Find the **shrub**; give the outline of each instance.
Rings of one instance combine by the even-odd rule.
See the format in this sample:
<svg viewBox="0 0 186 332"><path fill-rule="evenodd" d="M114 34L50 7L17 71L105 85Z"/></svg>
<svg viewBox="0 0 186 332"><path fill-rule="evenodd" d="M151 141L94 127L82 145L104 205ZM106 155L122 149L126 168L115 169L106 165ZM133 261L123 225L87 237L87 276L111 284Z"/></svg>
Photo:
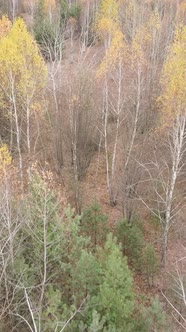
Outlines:
<svg viewBox="0 0 186 332"><path fill-rule="evenodd" d="M107 215L103 214L101 210L101 208L96 199L95 199L91 205L85 209L82 219L82 225L81 223L83 233L87 236L91 238L91 241L93 245L94 249L96 249L97 245L99 245L105 242L106 236L108 230L107 221Z"/></svg>
<svg viewBox="0 0 186 332"><path fill-rule="evenodd" d="M60 3L60 14L61 24L65 24L69 17L73 17L74 18L78 21L80 16L81 8L82 7L78 4L71 4L73 5L69 6L66 0L60 0L59 5Z"/></svg>
<svg viewBox="0 0 186 332"><path fill-rule="evenodd" d="M143 243L144 245L143 233L140 226L137 222L132 224L131 223L129 224L126 220L122 220L118 223L117 228L117 237L122 246L123 254L128 256L131 261L134 265L134 267L138 269L139 267L139 261L142 253Z"/></svg>
<svg viewBox="0 0 186 332"><path fill-rule="evenodd" d="M81 9L80 5L75 5L75 4L71 6L68 11L68 17L72 17L76 19L78 22L80 14L81 10Z"/></svg>
<svg viewBox="0 0 186 332"><path fill-rule="evenodd" d="M144 310L145 317L145 321L148 328L148 331L157 331L162 332L171 331L171 328L167 320L166 314L162 307L161 303L160 303L157 295L155 298L151 300L151 304L150 307Z"/></svg>
<svg viewBox="0 0 186 332"><path fill-rule="evenodd" d="M157 273L158 269L158 264L156 256L154 249L152 245L148 244L145 249L142 256L141 261L141 269L146 277L148 282L149 286L152 286L154 282L154 277Z"/></svg>

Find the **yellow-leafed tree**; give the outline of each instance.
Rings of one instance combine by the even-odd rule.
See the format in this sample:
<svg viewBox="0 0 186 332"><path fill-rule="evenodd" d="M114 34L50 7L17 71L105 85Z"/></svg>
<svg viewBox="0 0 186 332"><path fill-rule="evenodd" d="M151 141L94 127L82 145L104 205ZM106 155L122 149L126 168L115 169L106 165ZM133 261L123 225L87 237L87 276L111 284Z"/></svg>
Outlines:
<svg viewBox="0 0 186 332"><path fill-rule="evenodd" d="M99 67L97 71L97 77L100 77L110 72L117 66L121 59L122 62L126 54L128 48L126 43L124 41L124 37L123 33L119 30L116 30L111 41L110 47L109 48L106 52L105 56Z"/></svg>
<svg viewBox="0 0 186 332"><path fill-rule="evenodd" d="M164 68L161 82L163 91L161 99L163 104L163 117L165 126L168 118L172 121L178 115L186 115L186 26L179 25L176 30L173 44L170 46L168 56Z"/></svg>
<svg viewBox="0 0 186 332"><path fill-rule="evenodd" d="M102 0L99 13L97 19L96 25L96 29L99 35L105 42L107 47L111 45L110 44L112 38L115 33L119 28L119 8L118 1L116 0Z"/></svg>
<svg viewBox="0 0 186 332"><path fill-rule="evenodd" d="M47 70L44 62L40 54L36 43L31 35L28 31L23 20L19 18L14 21L13 26L6 18L2 18L0 25L5 27L4 32L0 38L0 101L1 109L3 109L5 117L9 119L10 123L11 141L13 140L14 133L16 133L17 150L19 155L19 162L21 173L22 175L22 166L21 147L25 145L21 137L26 136L26 140L27 150L30 155L30 153L32 142L30 131L31 119L34 112L41 108L42 96L47 79ZM20 134L24 132L24 136Z"/></svg>
<svg viewBox="0 0 186 332"><path fill-rule="evenodd" d="M0 171L4 171L6 167L10 165L12 161L12 157L11 157L10 153L6 144L3 144L0 148Z"/></svg>
<svg viewBox="0 0 186 332"><path fill-rule="evenodd" d="M164 266L165 265L169 230L171 226L175 221L179 211L178 209L181 205L180 200L177 202L178 197L176 197L176 183L185 165L184 154L185 150L186 138L185 131L186 133L186 26L180 25L176 28L174 40L169 49L167 58L163 70L161 84L162 82L162 94L161 98L162 104L162 110L161 108L162 116L163 128L168 130L168 139L166 147L168 147L170 162L169 160L168 170L166 173L166 182L164 182L165 193L164 204L165 217L163 221L164 228L162 242L162 255L161 259ZM175 202L177 203L176 208L175 206Z"/></svg>

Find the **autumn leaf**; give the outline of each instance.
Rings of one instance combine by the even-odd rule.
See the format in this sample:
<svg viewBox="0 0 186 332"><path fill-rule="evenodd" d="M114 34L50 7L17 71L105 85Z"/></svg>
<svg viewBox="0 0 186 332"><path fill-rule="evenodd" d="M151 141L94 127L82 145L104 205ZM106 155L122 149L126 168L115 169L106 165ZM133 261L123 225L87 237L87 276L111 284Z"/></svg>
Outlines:
<svg viewBox="0 0 186 332"><path fill-rule="evenodd" d="M16 87L17 95L22 103L26 99L34 102L34 97L39 96L41 89L45 86L47 79L47 69L43 60L40 54L36 43L30 33L28 32L24 22L21 18L15 20L13 25L6 23L7 26L10 26L9 33L4 36L0 38L0 88L1 86L0 95L0 100L4 99L5 97L10 95L11 86L10 82L14 82ZM4 25L4 18L0 21L0 25Z"/></svg>
<svg viewBox="0 0 186 332"><path fill-rule="evenodd" d="M173 43L170 45L167 58L163 69L161 82L162 88L162 95L160 99L162 103L163 107L163 120L165 123L169 120L173 120L177 115L181 115L186 116L186 26L178 25L176 29Z"/></svg>
<svg viewBox="0 0 186 332"><path fill-rule="evenodd" d="M97 77L100 78L107 73L107 72L112 70L118 64L120 60L123 61L127 51L127 46L124 40L124 36L122 32L120 30L116 30L113 36L110 47L109 48L106 52L105 56L97 71Z"/></svg>
<svg viewBox="0 0 186 332"><path fill-rule="evenodd" d="M4 171L7 166L11 165L12 159L12 158L8 149L7 145L5 144L3 144L0 148L0 171Z"/></svg>

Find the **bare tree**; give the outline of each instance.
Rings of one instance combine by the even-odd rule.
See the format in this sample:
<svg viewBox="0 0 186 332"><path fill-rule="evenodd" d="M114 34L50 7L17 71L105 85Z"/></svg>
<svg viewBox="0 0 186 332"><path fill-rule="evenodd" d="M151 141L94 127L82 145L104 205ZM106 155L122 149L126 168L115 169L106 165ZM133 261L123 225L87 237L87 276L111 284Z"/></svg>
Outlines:
<svg viewBox="0 0 186 332"><path fill-rule="evenodd" d="M166 295L162 292L162 294L169 306L173 317L181 328L185 331L186 331L186 317L185 313L186 307L186 249L182 244L183 253L182 257L176 260L174 264L174 268L172 272L168 272L168 274L171 278L173 284L172 288L173 294L176 298L176 301L170 299L170 296Z"/></svg>
<svg viewBox="0 0 186 332"><path fill-rule="evenodd" d="M185 164L183 158L186 151L186 146L185 148L186 140L186 117L183 115L178 115L175 120L174 126L170 132L168 141L168 145L170 153L170 158L171 164L168 169L168 178L167 183L163 183L165 190L165 196L163 201L164 205L165 214L164 227L162 249L162 253L161 260L164 265L165 263L168 238L168 233L171 226L173 222L175 222L176 217L179 211L182 206L184 202L180 201L175 204L175 192L176 184Z"/></svg>
<svg viewBox="0 0 186 332"><path fill-rule="evenodd" d="M138 162L143 169L147 177L143 181L149 182L155 196L153 198L148 196L148 203L138 191L137 195L149 211L158 218L162 227L162 235L161 258L162 265L165 266L166 260L168 241L168 235L171 227L176 221L179 216L180 211L184 208L185 199L177 189L177 185L185 173L184 168L185 168L186 136L186 119L184 115L177 115L171 128L169 128L167 135L165 134L163 139L163 143L160 153L159 146L153 148L152 160L145 164Z"/></svg>
<svg viewBox="0 0 186 332"><path fill-rule="evenodd" d="M21 217L19 214L19 209L16 211L14 211L12 203L12 191L10 179L12 174L4 173L3 179L1 175L0 200L0 220L1 224L0 231L0 290L1 294L0 311L0 320L2 321L8 317L9 313L12 309L13 304L16 296L16 286L18 285L12 283L12 279L14 270L15 258L17 254L18 249L17 242L17 235L21 227L22 223Z"/></svg>

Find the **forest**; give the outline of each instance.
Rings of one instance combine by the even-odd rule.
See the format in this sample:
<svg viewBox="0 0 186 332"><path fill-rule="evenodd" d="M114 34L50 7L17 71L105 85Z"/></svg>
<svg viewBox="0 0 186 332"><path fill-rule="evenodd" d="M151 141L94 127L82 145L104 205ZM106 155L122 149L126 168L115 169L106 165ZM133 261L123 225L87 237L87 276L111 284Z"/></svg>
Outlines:
<svg viewBox="0 0 186 332"><path fill-rule="evenodd" d="M186 332L186 77L186 0L0 0L0 332Z"/></svg>

